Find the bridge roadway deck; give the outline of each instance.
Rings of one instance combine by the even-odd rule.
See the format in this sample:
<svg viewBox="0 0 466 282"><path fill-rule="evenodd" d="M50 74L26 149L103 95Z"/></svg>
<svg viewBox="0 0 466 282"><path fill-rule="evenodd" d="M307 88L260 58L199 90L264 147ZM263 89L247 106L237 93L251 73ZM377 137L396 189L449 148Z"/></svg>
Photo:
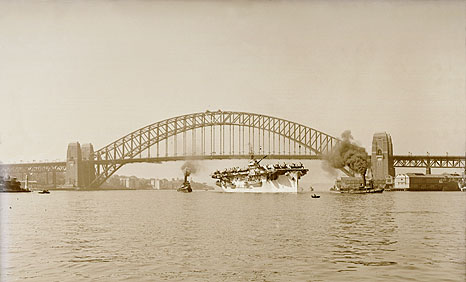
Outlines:
<svg viewBox="0 0 466 282"><path fill-rule="evenodd" d="M129 159L117 160L116 164L117 163L158 163L170 161L200 160L214 160L237 159L249 159L252 157L249 155L224 155L210 155L188 156L175 156L161 157L141 158ZM267 159L284 160L314 160L322 159L322 157L314 155L267 155ZM95 161L96 164L115 163L111 160L103 160L101 161ZM266 155L254 155L255 159L261 159Z"/></svg>
<svg viewBox="0 0 466 282"><path fill-rule="evenodd" d="M52 162L42 162L24 163L2 164L0 164L0 173L7 171L11 173L18 172L24 172L26 171L31 173L54 172L65 172L66 168L66 162L56 161Z"/></svg>
<svg viewBox="0 0 466 282"><path fill-rule="evenodd" d="M466 156L442 156L420 155L394 155L393 158L394 167L407 167L440 168L465 168L466 160Z"/></svg>
<svg viewBox="0 0 466 282"><path fill-rule="evenodd" d="M394 155L393 158L394 167L414 167L447 168L465 168L466 156L440 156L418 155ZM95 164L108 164L147 163L160 163L170 161L199 160L214 160L237 159L250 159L250 155L209 155L187 156L172 156L162 157L140 158L113 160L94 161ZM0 164L0 171L22 171L27 169L31 172L65 171L66 167L66 162L42 162L24 163ZM285 160L317 160L322 159L322 156L314 155L289 155L269 154L266 159ZM266 155L255 155L258 160Z"/></svg>

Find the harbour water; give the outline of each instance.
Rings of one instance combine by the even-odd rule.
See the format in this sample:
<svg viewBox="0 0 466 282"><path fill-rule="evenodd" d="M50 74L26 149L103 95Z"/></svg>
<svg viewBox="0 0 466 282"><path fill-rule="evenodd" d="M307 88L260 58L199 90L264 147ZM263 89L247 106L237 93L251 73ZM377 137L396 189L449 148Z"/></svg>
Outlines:
<svg viewBox="0 0 466 282"><path fill-rule="evenodd" d="M464 281L466 273L466 192L387 192L380 194L361 195L320 193L321 199L312 199L309 194L233 194L199 191L188 194L171 191L53 191L49 196L35 193L17 194L1 194L1 281L209 281Z"/></svg>

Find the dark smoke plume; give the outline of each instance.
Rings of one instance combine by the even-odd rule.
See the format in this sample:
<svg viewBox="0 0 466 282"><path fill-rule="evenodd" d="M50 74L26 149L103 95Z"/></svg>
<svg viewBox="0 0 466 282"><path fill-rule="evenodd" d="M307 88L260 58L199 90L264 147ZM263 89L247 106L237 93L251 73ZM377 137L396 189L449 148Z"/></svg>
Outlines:
<svg viewBox="0 0 466 282"><path fill-rule="evenodd" d="M328 154L325 157L327 164L330 168L338 169L348 167L352 172L362 175L365 184L365 174L370 165L369 158L368 154L365 149L357 145L353 140L354 140L350 130L345 130L341 135L342 141ZM325 170L325 164L324 167Z"/></svg>
<svg viewBox="0 0 466 282"><path fill-rule="evenodd" d="M338 173L336 169L333 167L331 165L328 161L323 161L321 165L323 170L325 171L331 176L335 178L338 177Z"/></svg>
<svg viewBox="0 0 466 282"><path fill-rule="evenodd" d="M197 173L199 169L199 165L196 162L192 161L187 161L182 165L181 169L188 177L190 174L194 174Z"/></svg>

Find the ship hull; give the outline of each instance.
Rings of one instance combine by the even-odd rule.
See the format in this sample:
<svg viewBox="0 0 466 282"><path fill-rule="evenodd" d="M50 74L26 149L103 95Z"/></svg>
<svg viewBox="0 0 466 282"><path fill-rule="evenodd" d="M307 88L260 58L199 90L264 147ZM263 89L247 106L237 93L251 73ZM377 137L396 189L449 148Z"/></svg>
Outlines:
<svg viewBox="0 0 466 282"><path fill-rule="evenodd" d="M190 188L178 188L177 191L180 192L187 193L191 193L192 191L192 189Z"/></svg>
<svg viewBox="0 0 466 282"><path fill-rule="evenodd" d="M368 188L364 188L366 189L362 189L346 190L342 190L338 191L341 193L358 194L368 194L377 193L381 193L385 190L381 188L380 189Z"/></svg>
<svg viewBox="0 0 466 282"><path fill-rule="evenodd" d="M5 193L13 193L26 192L30 192L32 191L26 188L22 188L19 182L15 181L14 182L8 181L2 181L4 182L0 183L0 192Z"/></svg>
<svg viewBox="0 0 466 282"><path fill-rule="evenodd" d="M302 192L302 190L299 186L298 181L298 177L297 173L291 173L288 175L283 175L279 176L276 180L272 180L262 179L260 185L249 185L245 182L241 181L233 181L233 185L226 185L223 183L219 185L222 191L228 193L295 193Z"/></svg>
<svg viewBox="0 0 466 282"><path fill-rule="evenodd" d="M31 190L22 189L20 190L0 190L0 193L24 193L31 192Z"/></svg>

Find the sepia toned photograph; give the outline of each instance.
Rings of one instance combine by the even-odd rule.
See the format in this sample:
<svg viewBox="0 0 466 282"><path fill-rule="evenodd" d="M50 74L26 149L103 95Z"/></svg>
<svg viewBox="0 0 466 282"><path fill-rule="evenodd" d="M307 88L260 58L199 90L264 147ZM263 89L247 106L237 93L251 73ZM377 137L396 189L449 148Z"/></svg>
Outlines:
<svg viewBox="0 0 466 282"><path fill-rule="evenodd" d="M421 282L466 281L466 0L387 0L289 0L42 0L0 1L0 281L203 281L309 281L417 281Z"/></svg>

